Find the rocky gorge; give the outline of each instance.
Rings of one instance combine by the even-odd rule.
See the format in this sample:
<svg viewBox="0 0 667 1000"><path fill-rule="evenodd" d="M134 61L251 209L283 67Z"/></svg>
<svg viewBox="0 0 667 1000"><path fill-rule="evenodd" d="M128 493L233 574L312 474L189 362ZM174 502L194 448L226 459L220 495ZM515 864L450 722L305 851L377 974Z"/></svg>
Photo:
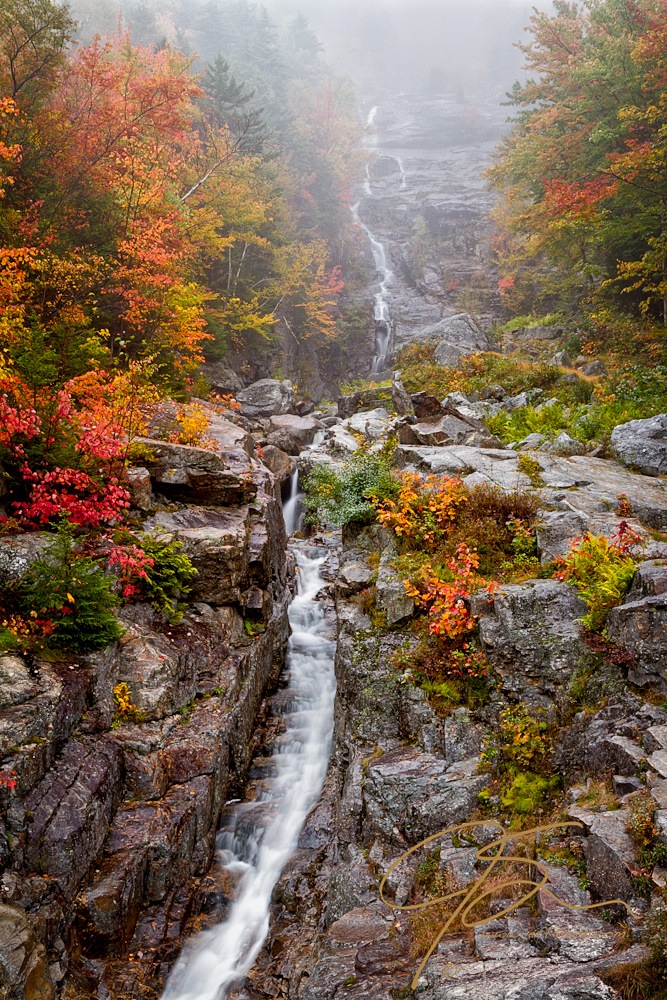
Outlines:
<svg viewBox="0 0 667 1000"><path fill-rule="evenodd" d="M610 536L628 520L645 543L629 595L609 616L609 648L592 648L580 623L584 607L572 586L537 577L476 599L480 640L494 671L493 697L485 706L442 713L393 663L416 610L393 566L397 550L391 533L378 525L310 538L306 548L321 566L316 598L337 638L334 744L324 788L271 895L269 934L245 983L253 996L326 997L338 995L391 996L408 984L417 963L413 927L378 899L378 878L408 847L450 825L480 818L470 842L442 841L438 866L462 881L474 877L477 851L491 836L479 803L490 776L480 769L480 750L501 706L521 701L553 717L566 712L554 757L565 786L565 815L582 827L572 838L586 857L586 888L565 868L548 863L549 881L536 902L471 933L444 937L419 982L418 993L438 997L612 998L607 973L644 958L641 930L647 894L638 888L636 848L627 831L634 800L650 794L661 838L667 809L667 712L649 694L665 691L667 489L664 438L655 419L617 429L617 455L648 475L609 459L503 447L486 430L475 403L458 398L436 405L414 395L404 417L350 398L308 416L260 411L293 409L289 383L256 385L235 422L209 414L217 451L144 439L144 465L131 468L133 500L148 527L179 538L199 572L181 624L169 627L149 605L131 604L120 613L126 631L119 643L98 654L53 663L3 656L2 770L13 779L3 787L2 920L13 949L2 954L6 997L70 995L153 995L179 952L182 935L225 920L239 887L233 864L210 869L232 797L244 792L247 803L271 801L271 751L284 728L284 676L275 695L286 647L293 574L279 502L279 480L290 481L294 465L341 464L352 454L393 441L393 465L538 496L537 549L546 563L586 530ZM3 587L14 586L44 540L35 535L0 540ZM573 914L553 906L548 890L575 905L620 898L631 908L623 943L617 928L594 913ZM572 676L593 676L606 694L598 711L567 709ZM603 809L576 804L600 775L612 777L617 799ZM127 683L142 721L125 721L114 708L113 687ZM415 864L388 883L397 906L409 899ZM357 595L374 584L380 619L369 615ZM539 484L522 470L521 455L529 455L539 469ZM272 827L249 819L245 837ZM405 390L395 382L394 397L405 404Z"/></svg>
<svg viewBox="0 0 667 1000"><path fill-rule="evenodd" d="M439 998L613 998L614 973L642 962L648 955L641 928L649 914L646 887L636 880L641 867L628 827L637 801L648 794L657 827L663 824L667 714L663 705L667 610L665 604L667 481L648 464L646 476L614 460L502 449L489 441L476 444L464 407L455 415L448 400L441 412L426 419L391 417L386 409L363 410L330 427L318 457L335 464L364 445L377 449L388 436L399 435L392 459L398 469L459 476L471 486L483 481L501 490L535 492L539 498L537 556L546 564L586 530L612 536L628 513L618 513L618 496L628 497L633 524L646 541L628 597L610 614L608 646L595 648L580 622L586 607L569 584L538 578L502 587L494 599L476 598L480 641L494 669L494 692L486 706L442 711L394 664L415 609L394 569L396 542L381 526L344 529L341 553L331 555L331 574L338 621L337 680L334 751L322 798L307 820L297 850L274 891L271 933L245 986L252 995L302 997L356 996L393 997L407 987L421 957L413 923L378 900L380 876L411 846L449 826L480 818L468 841L447 837L438 840L437 868L462 885L479 876L476 852L497 833L485 823L480 794L489 782L480 754L501 705L523 703L560 722L553 764L565 788L559 820L576 823L567 840L585 861L586 880L568 871L546 840L533 856L549 874L535 901L471 932L446 935L418 981L417 994ZM615 898L628 903L627 921L614 925L594 911L574 913L555 903L550 893L575 907ZM397 906L406 903L427 849L389 878L389 889ZM573 707L572 679L593 676L599 709ZM587 792L602 777L613 783L614 795L604 806L588 805ZM654 442L664 462L664 438L652 438L650 426L619 428L618 441L636 433ZM539 464L541 482L537 485L519 468L522 453ZM657 865L651 875L658 911L664 869ZM358 596L374 585L377 611L369 611ZM405 428L430 443L400 444Z"/></svg>
<svg viewBox="0 0 667 1000"><path fill-rule="evenodd" d="M625 423L615 430L605 457L570 440L548 443L538 435L505 446L484 422L497 412L514 412L542 399L491 385L479 395L410 393L396 376L390 385L344 396L331 405L299 404L289 381L267 378L236 391L241 411L223 416L205 403L207 448L142 437L128 474L134 517L153 535L179 541L195 568L185 616L173 625L147 602L130 602L118 612L124 632L117 642L98 653L50 659L3 655L0 715L0 941L0 996L13 1000L146 997L170 997L247 996L309 1000L407 997L413 975L440 926L394 909L413 902L415 885L464 886L480 876L479 849L496 838L495 817L510 823L482 756L504 710L521 703L557 728L552 767L560 779L557 820L579 824L563 838L537 840L525 859L547 874L534 896L503 914L508 898L499 891L490 901L490 922L443 936L416 987L429 1000L615 1000L623 975L650 959L649 926L661 916L667 864L644 865L630 831L639 807L649 811L657 848L667 846L667 458L664 416ZM305 527L299 517L299 484L317 464L338 470L356 456L383 452L395 473L457 478L465 485L532 497L537 564L523 580L475 594L469 604L492 675L485 701L443 708L406 668L418 611L397 567L398 537L379 523ZM407 98L373 116L379 143L358 217L384 248L389 278L384 289L392 335L375 358L410 340L434 340L442 367L495 345L489 337L496 282L485 256L487 197L474 185L499 128L495 112L464 111L472 132L454 127L462 118L454 100L435 100L427 127ZM573 585L540 573L586 532L610 539L626 524L643 543L631 587L609 616L605 640L593 639L581 622L587 608ZM0 587L11 593L50 540L44 532L0 538ZM379 897L379 881L401 854L447 826L471 822L470 835L441 837L436 854L426 847L389 875L386 904ZM136 715L123 714L114 691L126 684ZM248 885L261 906L239 923ZM562 908L553 896L576 908L614 899L603 912ZM313 676L299 677L295 656L314 666ZM444 120L452 145L437 148ZM311 719L313 692L327 697ZM283 837L271 863L261 859ZM287 543L286 518L299 536Z"/></svg>

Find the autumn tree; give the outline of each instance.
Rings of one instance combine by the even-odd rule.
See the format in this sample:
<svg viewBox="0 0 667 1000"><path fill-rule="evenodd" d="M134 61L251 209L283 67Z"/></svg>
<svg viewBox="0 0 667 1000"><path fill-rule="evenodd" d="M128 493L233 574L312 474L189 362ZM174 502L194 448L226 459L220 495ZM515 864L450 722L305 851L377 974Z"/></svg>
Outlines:
<svg viewBox="0 0 667 1000"><path fill-rule="evenodd" d="M531 40L523 47L529 76L525 84L516 84L509 100L519 110L490 176L502 197L496 217L505 233L502 261L504 280L522 281L539 271L542 294L556 293L574 302L614 291L639 293L647 309L658 299L667 322L666 272L664 135L667 127L663 66L667 9L656 0L587 0L582 4L556 0L554 15L536 11L531 20Z"/></svg>
<svg viewBox="0 0 667 1000"><path fill-rule="evenodd" d="M69 14L68 7L53 0L0 0L0 84L4 96L12 98L22 107L33 105L53 87L58 71L63 65L65 48L72 37L75 25Z"/></svg>

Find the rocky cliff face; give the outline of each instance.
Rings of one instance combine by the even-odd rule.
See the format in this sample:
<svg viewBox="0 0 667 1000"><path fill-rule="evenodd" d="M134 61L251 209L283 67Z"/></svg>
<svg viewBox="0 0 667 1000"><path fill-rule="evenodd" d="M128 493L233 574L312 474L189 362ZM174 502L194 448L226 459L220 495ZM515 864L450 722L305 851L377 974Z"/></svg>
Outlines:
<svg viewBox="0 0 667 1000"><path fill-rule="evenodd" d="M8 1000L48 1000L59 990L100 996L153 993L173 960L183 924L202 906L198 880L211 866L221 808L244 784L264 695L276 684L287 640L291 574L277 482L255 456L252 437L241 427L216 417L208 430L218 449L214 451L146 440L147 468L132 470L134 502L144 513L145 527L180 540L198 571L187 613L174 627L149 605L129 604L120 613L126 631L118 643L88 657L29 663L13 655L0 658L0 769L16 782L15 788L2 787L0 834L0 995ZM41 536L0 541L3 580L9 584L24 572ZM143 721L132 724L115 711L113 689L125 681ZM141 981L151 969L152 982Z"/></svg>
<svg viewBox="0 0 667 1000"><path fill-rule="evenodd" d="M381 102L369 120L367 143L369 162L366 185L359 192L359 218L375 242L372 247L376 265L385 259L387 271L378 276L387 280L383 292L393 326L393 348L414 340L446 339L436 328L443 318L471 310L490 323L492 314L498 310L497 276L491 259L489 211L493 203L483 178L506 119L505 110L494 104L469 105L444 96L427 100L404 96Z"/></svg>

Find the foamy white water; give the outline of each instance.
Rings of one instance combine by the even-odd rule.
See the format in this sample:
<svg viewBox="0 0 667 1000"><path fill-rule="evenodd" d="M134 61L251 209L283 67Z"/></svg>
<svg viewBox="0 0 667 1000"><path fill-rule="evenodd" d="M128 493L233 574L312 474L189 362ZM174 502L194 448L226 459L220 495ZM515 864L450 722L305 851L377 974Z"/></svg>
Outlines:
<svg viewBox="0 0 667 1000"><path fill-rule="evenodd" d="M304 495L299 486L299 472L298 467L290 478L289 489L289 495L283 505L283 516L287 535L290 536L302 528L304 517L304 511L302 500ZM324 430L316 430L312 443L304 451L309 452L317 449L324 441L326 436Z"/></svg>
<svg viewBox="0 0 667 1000"><path fill-rule="evenodd" d="M298 529L301 511L301 504L300 503L302 494L299 491L299 473L297 468L290 478L289 489L289 498L284 502L283 509L283 516L288 537Z"/></svg>
<svg viewBox="0 0 667 1000"><path fill-rule="evenodd" d="M324 608L315 598L324 585L319 570L325 559L298 552L298 593L288 610L292 632L287 651L288 685L284 696L290 712L285 714L286 730L274 750L275 773L259 804L248 803L237 808L236 832L219 835L218 845L223 852L226 869L243 873L239 894L223 923L200 934L188 942L166 985L162 1000L223 1000L233 986L242 982L254 963L269 930L269 910L272 892L284 866L295 848L308 811L315 805L323 785L331 749L335 687L334 664L335 644L327 638ZM254 805L260 815L256 827L247 821Z"/></svg>

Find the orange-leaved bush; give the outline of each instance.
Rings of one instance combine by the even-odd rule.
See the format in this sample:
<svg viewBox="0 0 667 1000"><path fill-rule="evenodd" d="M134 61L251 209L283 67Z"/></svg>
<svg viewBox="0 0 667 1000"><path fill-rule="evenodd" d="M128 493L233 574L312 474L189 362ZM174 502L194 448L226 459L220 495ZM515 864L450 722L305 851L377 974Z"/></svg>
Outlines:
<svg viewBox="0 0 667 1000"><path fill-rule="evenodd" d="M406 593L422 607L428 609L430 634L445 639L456 639L473 630L477 622L468 602L474 591L485 585L491 594L497 586L494 582L488 583L478 575L479 557L463 542L457 547L456 555L447 560L447 580L436 573L429 562L421 568L415 583L404 581Z"/></svg>
<svg viewBox="0 0 667 1000"><path fill-rule="evenodd" d="M433 475L424 480L418 473L404 472L400 478L400 488L397 497L383 500L376 505L377 518L383 526L392 528L397 536L422 544L433 549L455 519L458 511L467 501L461 480Z"/></svg>

